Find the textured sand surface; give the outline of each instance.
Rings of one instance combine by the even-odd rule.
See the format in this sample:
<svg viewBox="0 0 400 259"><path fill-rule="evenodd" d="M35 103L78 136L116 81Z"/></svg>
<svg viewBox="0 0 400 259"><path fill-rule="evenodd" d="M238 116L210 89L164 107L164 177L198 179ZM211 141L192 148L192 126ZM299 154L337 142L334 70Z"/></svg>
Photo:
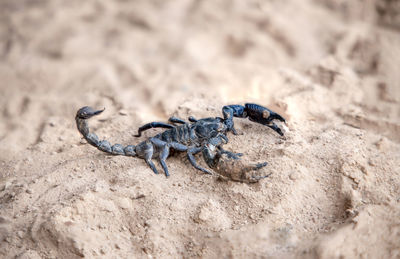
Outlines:
<svg viewBox="0 0 400 259"><path fill-rule="evenodd" d="M328 0L251 1L231 0L211 1L189 0L114 1L2 0L0 7L0 258L291 258L400 258L400 5L398 0L354 1ZM166 121L170 115L199 117L220 116L222 105L255 102L272 108L288 119L288 129L285 140L266 127L238 118L234 123L242 135L229 135L228 150L244 153L243 162L269 162L259 173L271 176L254 184L222 180L215 176L205 175L191 167L185 156L178 154L166 160L172 176L154 175L142 159L106 155L86 143L76 129L74 117L78 108L87 105L107 110L90 123L99 136L114 143L135 144L161 130L150 130L140 139L133 137L140 125L150 121Z"/></svg>

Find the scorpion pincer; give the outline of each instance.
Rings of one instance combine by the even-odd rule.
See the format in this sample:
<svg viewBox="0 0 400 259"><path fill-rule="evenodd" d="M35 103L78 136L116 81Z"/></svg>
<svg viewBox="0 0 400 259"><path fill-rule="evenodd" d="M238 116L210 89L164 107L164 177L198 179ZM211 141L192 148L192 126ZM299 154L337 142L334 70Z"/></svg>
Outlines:
<svg viewBox="0 0 400 259"><path fill-rule="evenodd" d="M153 172L158 174L158 170L151 159L158 159L167 177L170 176L166 162L171 150L182 152L186 152L188 159L194 168L208 174L212 174L209 170L202 167L197 163L194 156L201 152L205 161L210 168L216 169L222 156L237 160L243 154L235 153L223 149L223 145L228 142L227 134L230 130L234 135L238 134L234 127L233 117L244 118L248 118L253 121L269 127L283 137L283 131L272 121L277 120L285 122L283 117L269 109L256 104L247 103L245 106L239 105L230 105L222 107L223 118L219 117L214 117L199 119L189 116L188 121L175 117L169 118L168 123L160 122L151 122L144 125L139 128L138 133L135 137L140 137L142 132L151 128L165 128L166 130L135 145L130 145L124 146L120 144L111 145L107 140L100 140L98 136L94 133L90 132L88 125L88 119L103 112L105 110L94 110L93 108L86 106L78 110L75 118L78 129L88 143L102 151L114 155L134 156L144 159ZM268 164L266 162L255 165L254 171Z"/></svg>

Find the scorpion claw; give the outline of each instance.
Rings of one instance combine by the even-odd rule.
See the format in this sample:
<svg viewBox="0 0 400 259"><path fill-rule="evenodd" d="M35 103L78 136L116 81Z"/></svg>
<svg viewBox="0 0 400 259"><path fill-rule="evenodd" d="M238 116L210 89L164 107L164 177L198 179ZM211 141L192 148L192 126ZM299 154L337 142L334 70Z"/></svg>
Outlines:
<svg viewBox="0 0 400 259"><path fill-rule="evenodd" d="M257 104L247 103L246 102L245 106L239 105L232 105L224 106L222 110L224 117L224 121L229 131L233 131L233 134L238 135L238 132L234 129L233 117L246 118L248 117L250 120L261 124L269 127L282 136L284 135L283 131L272 121L277 120L287 123L286 121L282 116L267 108Z"/></svg>
<svg viewBox="0 0 400 259"><path fill-rule="evenodd" d="M247 103L246 105L245 103L245 111L250 120L261 124L269 127L280 135L283 136L284 134L280 128L272 121L274 120L278 120L283 122L286 123L286 121L282 116L267 108L256 104Z"/></svg>
<svg viewBox="0 0 400 259"><path fill-rule="evenodd" d="M245 112L247 112L247 116L252 120L259 123L264 124L268 124L275 119L283 122L287 122L286 121L282 116L267 108L256 104L247 103L246 105L245 103Z"/></svg>
<svg viewBox="0 0 400 259"><path fill-rule="evenodd" d="M231 130L234 135L244 135L240 133L239 133L233 126L231 129Z"/></svg>

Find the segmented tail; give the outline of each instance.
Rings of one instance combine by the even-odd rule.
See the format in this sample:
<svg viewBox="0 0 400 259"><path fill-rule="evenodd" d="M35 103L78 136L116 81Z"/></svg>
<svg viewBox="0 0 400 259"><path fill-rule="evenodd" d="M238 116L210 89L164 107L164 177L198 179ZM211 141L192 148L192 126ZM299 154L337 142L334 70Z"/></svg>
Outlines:
<svg viewBox="0 0 400 259"><path fill-rule="evenodd" d="M116 144L112 145L106 140L99 140L99 137L94 133L90 133L88 125L88 119L99 114L105 110L95 110L91 107L85 106L78 110L75 118L78 130L83 136L87 141L88 143L102 151L111 154L115 155L136 156L136 147L133 145L129 145L125 147L120 144Z"/></svg>

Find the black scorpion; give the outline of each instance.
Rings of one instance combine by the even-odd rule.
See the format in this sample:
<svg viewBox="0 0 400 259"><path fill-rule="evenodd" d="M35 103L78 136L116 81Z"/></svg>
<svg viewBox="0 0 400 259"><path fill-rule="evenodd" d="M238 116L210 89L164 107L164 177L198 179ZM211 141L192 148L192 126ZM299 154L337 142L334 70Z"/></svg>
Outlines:
<svg viewBox="0 0 400 259"><path fill-rule="evenodd" d="M223 118L219 117L211 117L198 120L191 116L189 118L189 122L176 117L169 118L169 123L157 122L147 123L139 128L138 133L135 137L140 137L142 132L151 128L166 128L167 130L154 136L149 138L135 146L133 145L123 146L120 144L111 145L107 140L100 140L96 134L89 131L87 120L94 116L103 112L105 110L94 110L93 108L86 106L78 110L75 118L78 130L89 143L100 150L113 155L136 156L145 160L155 174L159 174L152 160L154 158L158 158L167 178L169 173L166 161L170 153L170 149L182 152L187 152L188 159L195 168L207 174L212 174L210 171L198 165L194 156L198 153L202 152L204 160L210 168L216 168L219 160L223 154L231 159L238 159L242 154L224 150L222 146L228 142L227 133L231 131L234 135L238 134L234 127L233 117L248 118L253 121L269 127L283 137L283 131L272 121L277 120L285 122L283 117L269 109L256 104L247 103L245 106L239 105L232 105L224 106L222 110ZM268 164L266 162L255 165L254 169L258 169Z"/></svg>

